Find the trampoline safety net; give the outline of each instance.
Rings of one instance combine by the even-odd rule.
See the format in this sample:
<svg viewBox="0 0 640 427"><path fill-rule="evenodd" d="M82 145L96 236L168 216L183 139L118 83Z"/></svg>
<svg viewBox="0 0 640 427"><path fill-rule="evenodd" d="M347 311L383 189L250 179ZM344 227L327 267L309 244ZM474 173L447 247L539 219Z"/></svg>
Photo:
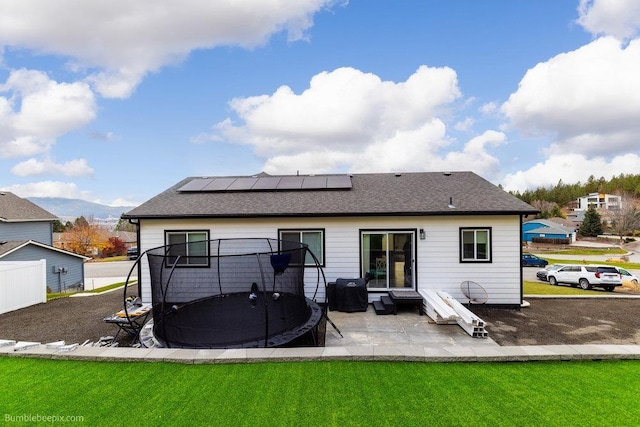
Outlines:
<svg viewBox="0 0 640 427"><path fill-rule="evenodd" d="M166 347L195 348L219 348L274 347L283 346L308 333L313 334L321 318L322 310L317 303L305 296L305 275L317 277L314 298L320 285L327 285L318 260L304 243L271 239L219 239L164 246L146 251L150 271L153 315L153 334L157 342ZM309 268L317 270L317 275L309 274Z"/></svg>

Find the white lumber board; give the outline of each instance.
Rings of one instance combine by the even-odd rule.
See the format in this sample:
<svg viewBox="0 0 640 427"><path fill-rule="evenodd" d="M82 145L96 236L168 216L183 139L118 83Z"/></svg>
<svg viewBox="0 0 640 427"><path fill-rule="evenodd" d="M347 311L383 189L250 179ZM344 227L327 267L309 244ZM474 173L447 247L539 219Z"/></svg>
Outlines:
<svg viewBox="0 0 640 427"><path fill-rule="evenodd" d="M420 292L424 299L425 310L428 316L438 324L446 324L457 323L458 316L456 312L449 306L433 291L425 290L421 290Z"/></svg>
<svg viewBox="0 0 640 427"><path fill-rule="evenodd" d="M483 321L477 316L465 307L458 301L449 294L443 291L438 291L437 293L458 315L467 323L478 325L484 325L484 321Z"/></svg>
<svg viewBox="0 0 640 427"><path fill-rule="evenodd" d="M430 318L437 324L456 324L457 322L458 317L452 318L444 318L439 315L433 308L433 307L427 304L425 304L426 308L425 307L425 311Z"/></svg>
<svg viewBox="0 0 640 427"><path fill-rule="evenodd" d="M484 329L485 322L461 304L449 294L443 291L438 291L437 293L459 316L457 323L464 329L467 334L473 337L486 337L488 335Z"/></svg>
<svg viewBox="0 0 640 427"><path fill-rule="evenodd" d="M37 347L38 347L42 344L39 342L20 341L16 343L14 347L14 351L20 351L29 349Z"/></svg>

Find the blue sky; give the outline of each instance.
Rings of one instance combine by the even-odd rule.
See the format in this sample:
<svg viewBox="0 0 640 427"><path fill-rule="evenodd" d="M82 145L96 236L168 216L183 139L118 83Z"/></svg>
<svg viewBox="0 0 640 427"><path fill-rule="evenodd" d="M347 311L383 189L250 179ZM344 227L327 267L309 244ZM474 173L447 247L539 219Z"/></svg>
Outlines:
<svg viewBox="0 0 640 427"><path fill-rule="evenodd" d="M188 176L250 175L263 171L273 174L392 172L471 170L511 191L585 180L640 172L640 4L635 0L358 0L130 1L118 6L107 0L3 0L0 6L0 188L24 197L37 196L79 198L114 206L139 204Z"/></svg>

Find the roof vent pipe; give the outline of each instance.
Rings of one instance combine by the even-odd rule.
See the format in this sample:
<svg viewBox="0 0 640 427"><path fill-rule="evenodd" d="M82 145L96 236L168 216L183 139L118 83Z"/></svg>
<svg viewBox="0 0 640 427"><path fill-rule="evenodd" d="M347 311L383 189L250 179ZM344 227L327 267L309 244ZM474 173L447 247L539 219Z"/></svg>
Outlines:
<svg viewBox="0 0 640 427"><path fill-rule="evenodd" d="M451 209L454 209L455 207L453 203L453 200L451 196L450 198L448 207Z"/></svg>

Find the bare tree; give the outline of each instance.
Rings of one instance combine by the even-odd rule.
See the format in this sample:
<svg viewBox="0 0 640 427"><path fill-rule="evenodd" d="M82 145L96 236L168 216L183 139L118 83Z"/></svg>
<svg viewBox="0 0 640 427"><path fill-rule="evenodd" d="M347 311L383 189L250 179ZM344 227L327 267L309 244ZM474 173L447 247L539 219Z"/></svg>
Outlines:
<svg viewBox="0 0 640 427"><path fill-rule="evenodd" d="M612 210L608 212L608 218L610 222L610 227L613 233L620 236L621 240L624 235L631 234L636 230L640 229L640 201L624 194L622 197L620 209Z"/></svg>
<svg viewBox="0 0 640 427"><path fill-rule="evenodd" d="M541 200L535 200L531 202L532 206L540 211L536 216L536 218L552 218L556 217L565 218L565 216L560 208L557 203L551 201Z"/></svg>

